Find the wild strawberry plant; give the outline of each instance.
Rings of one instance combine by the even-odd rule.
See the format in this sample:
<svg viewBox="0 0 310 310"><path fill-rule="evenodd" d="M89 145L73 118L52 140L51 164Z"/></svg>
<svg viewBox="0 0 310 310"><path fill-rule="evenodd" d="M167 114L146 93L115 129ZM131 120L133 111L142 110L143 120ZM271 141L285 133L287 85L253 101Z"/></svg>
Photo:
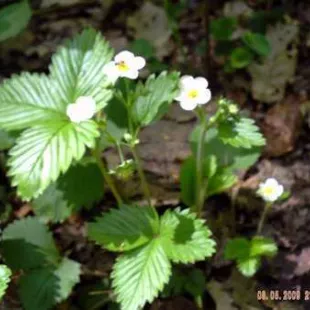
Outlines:
<svg viewBox="0 0 310 310"><path fill-rule="evenodd" d="M115 55L102 35L89 28L60 48L52 58L48 74L26 73L12 76L0 86L0 129L17 137L7 159L8 175L20 198L31 202L36 216L15 221L4 230L0 249L6 264L14 271L23 271L19 281L20 298L26 310L49 309L69 296L73 287L79 280L81 269L78 263L60 255L50 232L44 222L61 223L75 210L101 200L104 186L109 188L116 200L116 207L88 224L88 238L110 251L119 253L111 274L113 290L121 309L134 310L142 308L147 302L152 302L169 284L173 264L192 264L210 257L216 252L216 245L211 232L202 216L205 199L229 188L237 181L234 170L248 167L256 161L265 142L253 120L242 115L235 104L223 98L216 100L216 111L213 115L206 114L203 106L211 100L211 93L206 79L202 77L181 76L176 72L162 72L158 76L150 75L145 82L134 83L146 63L143 58L127 51ZM183 163L181 171L181 196L188 209L168 210L161 215L152 204L151 192L140 161L137 149L141 129L160 119L175 99L183 109L197 113L198 125L190 136L193 155ZM140 178L146 202L144 206L127 203L116 186L115 179L129 180L136 169ZM118 150L121 165L109 169L102 157L102 151L112 145ZM228 245L227 259L236 259L240 266L239 251ZM185 289L191 292L199 304L201 290L184 284ZM271 247L265 245L265 250L255 251L255 256L271 254ZM131 150L133 160L125 160L123 152L125 147ZM261 187L259 193L275 198L269 188ZM258 237L247 243L248 248L262 241ZM232 242L243 243L238 239ZM252 259L253 252L248 256Z"/></svg>

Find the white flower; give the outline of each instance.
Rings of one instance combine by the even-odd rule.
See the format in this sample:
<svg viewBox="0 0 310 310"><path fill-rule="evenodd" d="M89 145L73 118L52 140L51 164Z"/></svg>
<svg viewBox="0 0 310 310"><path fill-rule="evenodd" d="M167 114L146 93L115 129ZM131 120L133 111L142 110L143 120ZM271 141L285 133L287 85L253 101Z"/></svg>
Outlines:
<svg viewBox="0 0 310 310"><path fill-rule="evenodd" d="M137 79L139 74L139 70L140 70L145 66L146 62L144 58L139 56L136 56L132 53L128 51L122 51L114 57L114 60L108 63L103 69L105 73L112 82L114 82L120 77L125 77L131 79Z"/></svg>
<svg viewBox="0 0 310 310"><path fill-rule="evenodd" d="M175 99L180 102L181 107L185 110L191 110L196 109L197 105L201 105L205 104L210 101L211 97L211 92L208 88L208 82L205 78L201 77L194 78L191 76L183 76L180 81L180 92Z"/></svg>
<svg viewBox="0 0 310 310"><path fill-rule="evenodd" d="M273 202L277 200L283 193L284 189L282 185L278 183L278 182L276 179L272 178L268 178L265 182L261 183L260 182L259 188L257 192L266 202Z"/></svg>
<svg viewBox="0 0 310 310"><path fill-rule="evenodd" d="M96 112L96 103L94 99L92 97L88 96L82 96L77 99L75 103L71 104L68 105L66 113L72 122L80 123L80 122L88 120L92 118Z"/></svg>

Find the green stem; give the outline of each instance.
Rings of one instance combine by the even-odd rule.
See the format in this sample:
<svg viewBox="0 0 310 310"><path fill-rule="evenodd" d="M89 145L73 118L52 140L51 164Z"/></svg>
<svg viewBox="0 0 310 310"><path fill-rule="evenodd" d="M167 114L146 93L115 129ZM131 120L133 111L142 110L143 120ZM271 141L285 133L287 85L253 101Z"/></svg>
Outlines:
<svg viewBox="0 0 310 310"><path fill-rule="evenodd" d="M271 203L266 203L264 207L264 209L261 215L257 228L256 235L260 235L264 224L266 219L267 214L269 209L272 205Z"/></svg>
<svg viewBox="0 0 310 310"><path fill-rule="evenodd" d="M100 153L97 148L92 152L94 159L95 157L98 166L105 180L108 185L118 204L118 205L122 205L123 203L123 201L115 186L113 181L106 168L101 158Z"/></svg>
<svg viewBox="0 0 310 310"><path fill-rule="evenodd" d="M206 119L203 110L198 110L198 114L200 121L201 126L202 126L200 135L197 148L196 159L196 209L195 211L197 212L198 216L200 216L202 211L205 197L205 189L207 185L208 184L203 184L203 170L204 148L204 144L208 126L207 125Z"/></svg>
<svg viewBox="0 0 310 310"><path fill-rule="evenodd" d="M146 199L147 199L149 206L152 206L151 200L151 196L148 184L146 180L146 178L142 168L141 162L137 153L136 150L135 146L131 146L131 151L133 155L135 162L137 166L137 170L140 178L143 191Z"/></svg>

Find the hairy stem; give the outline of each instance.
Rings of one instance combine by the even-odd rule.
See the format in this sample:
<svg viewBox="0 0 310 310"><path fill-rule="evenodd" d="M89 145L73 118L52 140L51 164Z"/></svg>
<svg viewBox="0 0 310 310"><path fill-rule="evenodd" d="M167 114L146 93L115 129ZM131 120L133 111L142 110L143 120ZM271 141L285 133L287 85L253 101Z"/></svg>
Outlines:
<svg viewBox="0 0 310 310"><path fill-rule="evenodd" d="M106 169L104 163L101 158L100 153L98 149L96 149L92 152L94 159L95 157L98 166L104 178L116 200L118 204L119 205L123 204L123 201L114 184L113 180Z"/></svg>
<svg viewBox="0 0 310 310"><path fill-rule="evenodd" d="M131 146L131 151L133 155L137 168L138 173L141 181L141 185L146 199L147 199L149 206L152 206L151 199L151 197L149 187L142 167L141 162L136 150L135 146Z"/></svg>
<svg viewBox="0 0 310 310"><path fill-rule="evenodd" d="M264 207L264 209L261 215L257 228L256 235L260 235L264 224L265 222L268 211L272 204L270 203L266 203Z"/></svg>
<svg viewBox="0 0 310 310"><path fill-rule="evenodd" d="M198 216L200 216L202 211L205 197L205 191L206 185L204 181L203 183L203 170L204 148L204 143L207 131L207 126L206 119L202 110L198 110L198 115L200 119L200 123L202 127L198 143L196 157L196 209L195 211L197 212Z"/></svg>

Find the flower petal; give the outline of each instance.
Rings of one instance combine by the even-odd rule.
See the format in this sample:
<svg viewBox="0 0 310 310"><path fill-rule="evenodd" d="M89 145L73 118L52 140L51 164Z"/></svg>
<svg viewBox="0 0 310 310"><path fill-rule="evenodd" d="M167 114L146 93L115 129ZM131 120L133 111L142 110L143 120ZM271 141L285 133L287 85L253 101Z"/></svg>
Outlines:
<svg viewBox="0 0 310 310"><path fill-rule="evenodd" d="M114 61L112 61L108 63L103 67L103 71L104 73L107 77L109 82L113 84L115 83L115 82L118 78L120 76Z"/></svg>
<svg viewBox="0 0 310 310"><path fill-rule="evenodd" d="M180 101L180 104L181 108L187 111L189 111L193 110L197 107L197 103L196 101L188 100L187 101L183 100L184 101Z"/></svg>
<svg viewBox="0 0 310 310"><path fill-rule="evenodd" d="M196 79L195 77L195 82L198 87L207 88L209 84L207 80L203 77L197 77Z"/></svg>
<svg viewBox="0 0 310 310"><path fill-rule="evenodd" d="M122 77L126 77L130 79L137 79L139 74L138 70L135 70L134 68L132 69L131 69L125 72L122 72L122 76L121 74Z"/></svg>
<svg viewBox="0 0 310 310"><path fill-rule="evenodd" d="M211 99L212 95L211 96L211 91L208 89L200 89L199 92L199 97L197 99L197 103L201 105L208 103Z"/></svg>
<svg viewBox="0 0 310 310"><path fill-rule="evenodd" d="M132 52L126 50L124 51L123 51L117 54L114 58L114 59L116 63L124 61L124 62L129 63L130 66L130 62L134 61L135 56L134 55Z"/></svg>
<svg viewBox="0 0 310 310"><path fill-rule="evenodd" d="M136 56L134 60L135 66L135 68L138 70L142 69L146 64L146 62L144 58L139 56L137 58Z"/></svg>
<svg viewBox="0 0 310 310"><path fill-rule="evenodd" d="M188 75L183 75L185 76L182 76L180 80L180 84L181 88L189 88L193 85L194 81L194 78L193 77Z"/></svg>

